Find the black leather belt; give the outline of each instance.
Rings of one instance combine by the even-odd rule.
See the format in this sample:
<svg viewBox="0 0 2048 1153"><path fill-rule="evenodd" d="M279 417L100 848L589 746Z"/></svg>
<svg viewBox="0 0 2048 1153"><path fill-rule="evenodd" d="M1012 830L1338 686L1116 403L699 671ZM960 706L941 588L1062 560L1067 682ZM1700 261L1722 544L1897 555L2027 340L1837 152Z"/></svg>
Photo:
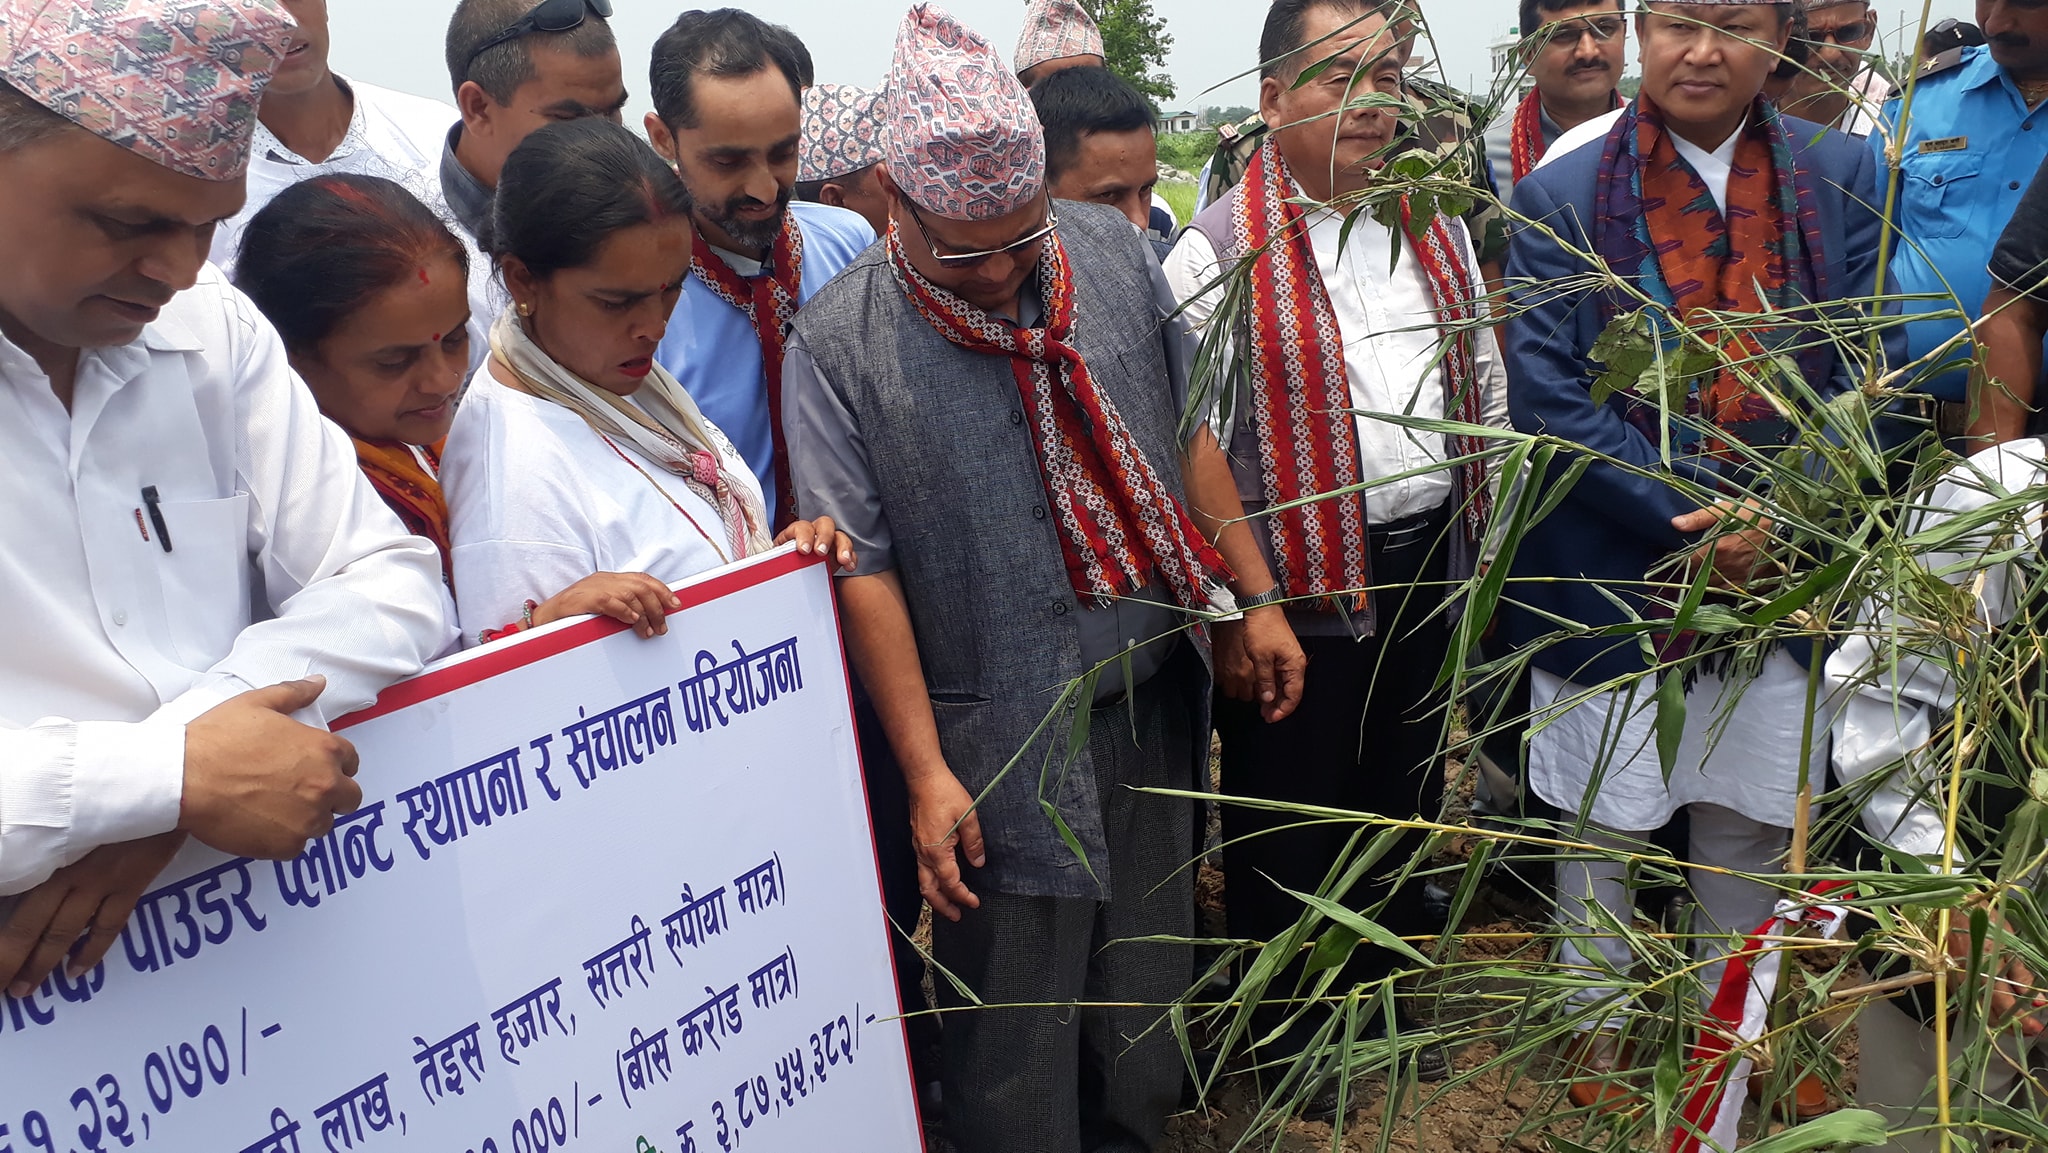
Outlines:
<svg viewBox="0 0 2048 1153"><path fill-rule="evenodd" d="M1446 506L1440 507L1382 524L1368 524L1368 540L1370 547L1382 552L1401 551L1413 546L1426 543L1441 529L1446 520Z"/></svg>

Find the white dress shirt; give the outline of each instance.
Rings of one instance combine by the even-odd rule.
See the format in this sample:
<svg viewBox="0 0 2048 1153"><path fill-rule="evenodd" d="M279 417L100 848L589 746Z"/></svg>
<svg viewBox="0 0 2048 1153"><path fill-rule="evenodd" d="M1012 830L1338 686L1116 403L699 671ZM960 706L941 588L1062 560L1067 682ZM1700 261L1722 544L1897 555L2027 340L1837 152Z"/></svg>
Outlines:
<svg viewBox="0 0 2048 1153"><path fill-rule="evenodd" d="M500 628L521 618L526 600L542 602L597 572L643 572L669 584L729 563L719 513L679 477L637 453L631 445L602 437L571 409L512 389L493 378L487 366L473 376L442 453L441 484L449 506L454 578L464 643L476 645L481 631ZM713 439L730 482L744 485L760 499L757 479L730 442L713 428Z"/></svg>
<svg viewBox="0 0 2048 1153"><path fill-rule="evenodd" d="M1825 667L1830 689L1845 698L1834 728L1834 765L1845 784L1905 762L1908 768L1877 789L1862 814L1867 831L1898 848L1920 856L1939 856L1944 833L1941 812L1914 794L1929 781L1944 779L1946 766L1925 764L1927 746L1946 711L1956 704L1953 664L1967 657L1967 649L1937 644L1928 625L1890 602L1867 605ZM1980 636L2002 626L2015 614L2017 593L2011 564L1991 558L2040 548L2043 507L2036 503L2020 514L1997 518L1939 550L1920 555L1920 565L1952 585L1968 588L1977 613L1973 631ZM2048 484L2041 441L2029 437L1981 451L1936 487L1913 532L1925 532L1950 519L1983 508L2003 496Z"/></svg>
<svg viewBox="0 0 2048 1153"><path fill-rule="evenodd" d="M1705 182L1718 207L1726 212L1726 192L1736 148L1747 123L1746 118L1731 136L1711 152L1701 148L1673 132L1670 136L1675 149ZM1617 109L1579 125L1563 134L1538 162L1537 169L1581 147L1604 140L1625 109Z"/></svg>
<svg viewBox="0 0 2048 1153"><path fill-rule="evenodd" d="M343 140L324 161L311 161L296 154L259 121L255 127L247 175L247 199L242 210L216 230L210 257L223 268L232 268L242 232L252 217L287 187L318 175L343 174L381 177L398 183L455 227L440 187L439 166L444 135L460 114L451 105L335 76L353 98L353 114Z"/></svg>
<svg viewBox="0 0 2048 1153"><path fill-rule="evenodd" d="M1434 298L1418 261L1403 239L1400 258L1390 270L1389 254L1396 237L1390 229L1360 214L1340 250L1344 216L1324 209L1310 217L1309 240L1342 337L1352 406L1364 414L1387 413L1442 419L1445 396L1437 350L1441 338ZM1356 417L1362 479L1369 481L1439 464L1446 459L1444 436L1403 427L1370 415ZM1216 252L1204 233L1188 228L1165 261L1164 272L1190 326L1200 333L1213 314L1223 290L1201 291L1218 279ZM1442 468L1366 490L1367 520L1378 525L1436 508L1452 495L1452 477ZM1485 424L1506 427L1506 375L1494 340L1482 333L1472 343ZM1468 239L1462 254L1476 284L1478 264Z"/></svg>
<svg viewBox="0 0 2048 1153"><path fill-rule="evenodd" d="M210 267L129 345L82 351L68 413L29 354L0 337L0 523L0 604L8 605L6 654L0 657L0 895L25 890L99 845L153 835L176 826L182 790L185 722L242 691L320 672L328 689L301 720L319 724L370 704L385 684L413 673L452 639L434 546L406 533L360 472L349 437L320 415L312 395L289 370L280 341L252 304ZM146 511L143 488L154 487L169 547Z"/></svg>

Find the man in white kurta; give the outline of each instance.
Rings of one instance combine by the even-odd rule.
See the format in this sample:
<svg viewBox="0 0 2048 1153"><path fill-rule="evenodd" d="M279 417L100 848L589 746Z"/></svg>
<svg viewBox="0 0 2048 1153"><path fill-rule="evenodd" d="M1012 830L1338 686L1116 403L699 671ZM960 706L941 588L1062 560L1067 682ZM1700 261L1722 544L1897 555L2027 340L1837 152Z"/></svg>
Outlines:
<svg viewBox="0 0 2048 1153"><path fill-rule="evenodd" d="M1866 832L1905 853L1932 861L1942 860L1945 836L1943 813L1926 799L1943 793L1948 765L1929 762L1947 715L1958 703L1954 668L1968 660L1973 645L1953 646L1934 635L1935 623L1917 618L1905 604L1876 604L1857 621L1826 665L1827 681L1843 700L1833 728L1835 773L1853 790L1875 780L1860 815ZM1975 636L2003 627L2023 610L2029 576L2009 558L2040 552L2048 467L2041 439L2027 437L1978 453L1935 488L1912 534L1933 532L1952 519L1974 515L2010 494L2031 494L2033 501L1987 521L1944 547L1917 556L1922 568L1969 592ZM1856 1103L1879 1110L1894 1130L1927 1126L1935 1120L1932 1080L1938 1068L1934 1032L1889 999L1866 1003L1857 1018L1861 1048ZM1968 1071L1959 1062L1951 1076L1951 1107L1960 1115L2021 1094L2012 1104L2025 1109L2029 1062L2040 1058L2043 1012L1995 1020L1994 1057L1983 1069ZM1941 1135L1931 1130L1895 1134L1884 1148L1909 1153L1934 1153ZM1973 1047L1986 1027L1981 1014L1951 1033L1951 1054ZM1957 1145L1990 1139L1985 1133L1959 1129ZM1957 983L1950 996L1958 1001L1983 995ZM2000 975L2023 985L2031 974L2006 970ZM2021 1009L2035 993L2015 986Z"/></svg>
<svg viewBox="0 0 2048 1153"><path fill-rule="evenodd" d="M155 31L192 12L194 0L137 0L116 10L84 0L0 0L0 312L0 602L10 605L8 643L0 653L0 894L25 894L0 914L0 987L21 996L84 936L73 967L92 965L186 835L236 854L289 858L359 802L352 749L323 730L327 721L364 706L451 641L433 546L405 533L359 473L348 437L324 419L259 312L204 261L213 223L238 207L253 107L292 26L270 0L200 0L204 19L166 48ZM242 62L239 72L209 66L227 53Z"/></svg>

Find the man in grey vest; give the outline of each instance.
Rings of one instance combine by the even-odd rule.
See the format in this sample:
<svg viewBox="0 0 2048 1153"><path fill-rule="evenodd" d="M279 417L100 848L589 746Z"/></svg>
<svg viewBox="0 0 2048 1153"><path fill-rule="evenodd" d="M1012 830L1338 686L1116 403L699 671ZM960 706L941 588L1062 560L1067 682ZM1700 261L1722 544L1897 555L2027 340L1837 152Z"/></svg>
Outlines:
<svg viewBox="0 0 2048 1153"><path fill-rule="evenodd" d="M1182 437L1174 398L1185 391L1183 332L1160 319L1173 305L1144 242L1114 210L1048 198L1042 132L1024 91L983 39L934 6L917 5L900 28L886 109L891 130L882 183L891 203L889 232L800 310L785 355L786 435L798 510L842 517L862 561L839 585L849 650L906 774L922 892L935 910L935 958L988 1006L968 1009L944 978L944 1095L951 1137L964 1152L1151 1147L1178 1099L1182 1062L1161 1014L1192 982L1187 947L1130 940L1193 932L1189 803L1134 788L1192 788L1208 750L1209 645L1189 623L1229 586L1252 605L1241 620L1215 627L1220 677L1278 719L1299 699L1303 661L1282 614L1257 605L1273 587L1213 436Z"/></svg>

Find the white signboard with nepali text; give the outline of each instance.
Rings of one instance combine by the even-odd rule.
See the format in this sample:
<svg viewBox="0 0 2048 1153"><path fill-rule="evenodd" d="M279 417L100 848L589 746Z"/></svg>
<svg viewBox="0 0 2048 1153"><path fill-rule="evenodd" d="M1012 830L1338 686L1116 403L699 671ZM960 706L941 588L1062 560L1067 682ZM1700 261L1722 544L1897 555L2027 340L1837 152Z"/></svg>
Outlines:
<svg viewBox="0 0 2048 1153"><path fill-rule="evenodd" d="M644 641L605 619L556 626L462 656L388 691L375 707L336 726L359 747L365 804L294 862L248 861L189 846L146 897L104 964L75 982L58 973L26 999L0 999L0 1152L519 1153L872 1150L905 1153L922 1148L900 1023L829 577L821 565L786 549L686 584L667 636Z"/></svg>

